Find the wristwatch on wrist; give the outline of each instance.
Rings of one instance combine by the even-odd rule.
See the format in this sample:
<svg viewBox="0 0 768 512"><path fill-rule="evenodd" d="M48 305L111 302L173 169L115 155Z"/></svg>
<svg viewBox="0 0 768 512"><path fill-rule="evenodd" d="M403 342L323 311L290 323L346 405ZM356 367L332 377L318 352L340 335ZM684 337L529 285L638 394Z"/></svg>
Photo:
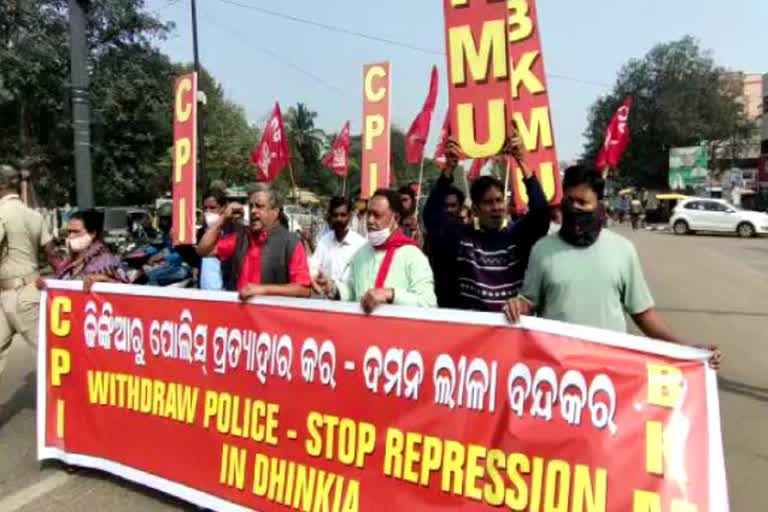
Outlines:
<svg viewBox="0 0 768 512"><path fill-rule="evenodd" d="M391 288L391 295L389 299L387 300L387 304L392 304L394 303L395 295L395 289L393 288Z"/></svg>

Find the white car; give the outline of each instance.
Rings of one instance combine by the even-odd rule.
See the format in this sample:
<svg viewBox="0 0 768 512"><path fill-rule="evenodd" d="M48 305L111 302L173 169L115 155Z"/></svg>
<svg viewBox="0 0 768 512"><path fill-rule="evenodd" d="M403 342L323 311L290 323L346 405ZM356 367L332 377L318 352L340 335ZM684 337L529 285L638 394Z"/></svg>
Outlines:
<svg viewBox="0 0 768 512"><path fill-rule="evenodd" d="M682 235L700 231L734 233L743 238L749 238L761 234L768 234L768 214L754 211L742 210L720 199L698 198L689 198L679 203L674 210L670 223L675 234Z"/></svg>

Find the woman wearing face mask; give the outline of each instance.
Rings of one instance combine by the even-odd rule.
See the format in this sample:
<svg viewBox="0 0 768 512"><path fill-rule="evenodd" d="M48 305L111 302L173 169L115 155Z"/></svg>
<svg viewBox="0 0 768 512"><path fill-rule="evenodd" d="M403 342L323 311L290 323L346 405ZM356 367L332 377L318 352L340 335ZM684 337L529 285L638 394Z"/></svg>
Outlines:
<svg viewBox="0 0 768 512"><path fill-rule="evenodd" d="M120 258L114 255L102 240L103 220L103 214L94 210L75 212L70 216L66 229L67 236L66 241L68 256L54 275L54 279L67 280L81 280L85 282L86 291L90 289L90 285L95 282L128 282L127 274L122 267Z"/></svg>
<svg viewBox="0 0 768 512"><path fill-rule="evenodd" d="M221 262L218 258L211 256L201 258L200 267L200 288L207 290L222 290L224 287L224 274L230 271L228 262ZM226 196L223 191L213 189L205 195L203 203L205 222L201 236L211 226L215 225L220 221L222 212L227 205L227 201Z"/></svg>

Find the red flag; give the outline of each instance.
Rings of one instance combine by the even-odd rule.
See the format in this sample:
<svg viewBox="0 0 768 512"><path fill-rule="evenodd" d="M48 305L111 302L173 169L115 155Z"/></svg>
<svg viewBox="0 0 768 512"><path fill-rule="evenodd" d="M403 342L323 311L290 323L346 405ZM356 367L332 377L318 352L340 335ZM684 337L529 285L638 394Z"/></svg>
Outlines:
<svg viewBox="0 0 768 512"><path fill-rule="evenodd" d="M492 158L484 158L474 159L469 171L468 176L467 175L468 180L473 181L480 177L480 173L482 169L487 163Z"/></svg>
<svg viewBox="0 0 768 512"><path fill-rule="evenodd" d="M596 167L601 171L607 167L611 167L616 166L629 140L629 132L628 119L630 110L632 103L632 98L627 97L612 118L606 131L604 143L597 156L595 163Z"/></svg>
<svg viewBox="0 0 768 512"><path fill-rule="evenodd" d="M433 159L436 165L441 168L444 168L446 164L445 151L445 145L450 133L450 110L447 111L440 135L435 151Z"/></svg>
<svg viewBox="0 0 768 512"><path fill-rule="evenodd" d="M251 161L257 168L256 181L271 181L275 179L284 166L288 164L290 157L281 114L279 103L276 103L272 113L265 126L261 140L257 146L253 149L251 156Z"/></svg>
<svg viewBox="0 0 768 512"><path fill-rule="evenodd" d="M350 144L350 123L347 121L341 131L337 136L329 152L322 158L322 163L338 175L343 177L347 176L348 162L348 156Z"/></svg>
<svg viewBox="0 0 768 512"><path fill-rule="evenodd" d="M406 158L408 163L413 164L417 164L422 160L424 153L424 149L429 133L432 115L435 107L438 90L438 72L436 66L433 65L428 95L422 109L413 122L406 136Z"/></svg>

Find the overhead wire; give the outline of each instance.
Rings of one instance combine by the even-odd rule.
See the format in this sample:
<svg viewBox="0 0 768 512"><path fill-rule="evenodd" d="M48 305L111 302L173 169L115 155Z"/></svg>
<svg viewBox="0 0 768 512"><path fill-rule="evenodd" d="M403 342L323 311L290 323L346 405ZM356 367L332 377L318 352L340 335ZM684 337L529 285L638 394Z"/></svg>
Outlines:
<svg viewBox="0 0 768 512"><path fill-rule="evenodd" d="M326 88L342 96L347 96L347 93L339 87L330 83L316 74L295 63L288 58L268 48L258 44L249 39L241 32L229 26L225 26L209 15L205 18L205 22L214 26L225 32L238 36L237 41L245 44L247 38L249 42L247 44L248 48L259 52L268 56L300 73Z"/></svg>
<svg viewBox="0 0 768 512"><path fill-rule="evenodd" d="M240 2L235 0L219 0L219 2L251 10L266 15L315 27L334 32L403 48L431 55L443 55L444 53L433 49L425 48L408 43L365 33L309 19L287 14L257 6Z"/></svg>
<svg viewBox="0 0 768 512"><path fill-rule="evenodd" d="M217 0L221 3L246 9L269 16L322 29L328 31L390 45L430 55L445 56L445 52L440 50L421 47L413 44L384 37L365 33L334 25L273 10L236 0ZM557 73L547 73L547 77L602 88L611 88L610 84L594 81Z"/></svg>

